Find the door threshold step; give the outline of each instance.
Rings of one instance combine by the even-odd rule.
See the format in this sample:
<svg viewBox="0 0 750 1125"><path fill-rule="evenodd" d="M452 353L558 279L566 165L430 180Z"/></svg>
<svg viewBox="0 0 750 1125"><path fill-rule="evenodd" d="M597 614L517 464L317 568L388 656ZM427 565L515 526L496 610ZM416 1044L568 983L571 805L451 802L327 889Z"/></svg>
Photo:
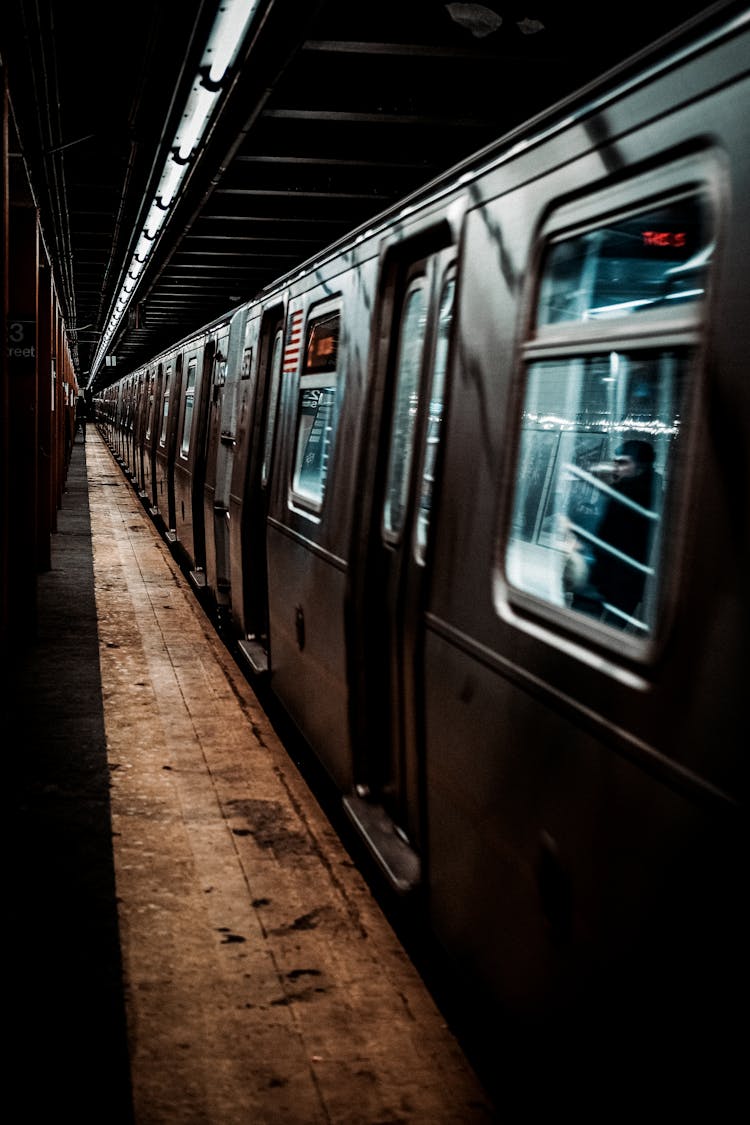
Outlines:
<svg viewBox="0 0 750 1125"><path fill-rule="evenodd" d="M403 838L394 822L382 806L353 795L343 797L344 809L375 859L395 889L402 894L408 894L419 885L421 878L421 865L418 855Z"/></svg>
<svg viewBox="0 0 750 1125"><path fill-rule="evenodd" d="M239 651L249 666L253 674L257 676L266 674L268 671L268 654L266 649L260 642L248 639L245 639L238 642L238 647Z"/></svg>
<svg viewBox="0 0 750 1125"><path fill-rule="evenodd" d="M196 588L200 590L205 589L207 584L205 571L201 568L190 570L189 575L191 581Z"/></svg>

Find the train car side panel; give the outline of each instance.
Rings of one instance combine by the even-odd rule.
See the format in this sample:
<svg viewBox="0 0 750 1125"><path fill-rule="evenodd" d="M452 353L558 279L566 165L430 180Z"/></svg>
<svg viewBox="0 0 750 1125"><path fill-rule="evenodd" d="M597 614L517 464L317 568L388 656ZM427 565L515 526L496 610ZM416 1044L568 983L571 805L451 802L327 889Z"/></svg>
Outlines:
<svg viewBox="0 0 750 1125"><path fill-rule="evenodd" d="M738 674L747 645L745 594L736 564L748 555L732 528L747 526L747 462L747 401L732 420L733 452L718 452L714 413L748 352L748 319L736 315L747 294L732 249L746 243L747 144L740 138L748 81L722 89L724 69L713 59L711 88L701 94L690 74L669 73L664 88L690 91L685 104L670 112L671 98L657 82L639 103L651 106L645 126L626 131L634 107L617 102L618 142L556 168L541 148L513 171L524 186L472 212L467 220L455 369L437 531L435 582L429 608L425 660L429 901L435 929L457 960L531 1027L593 1042L602 1035L615 1052L637 1031L650 1050L666 1035L676 1044L683 1021L716 1017L738 961L740 920L736 894L743 837L739 816L742 722ZM599 469L629 440L648 443L664 482L647 581L641 607L605 617L576 607L564 583L565 548L550 514L567 513L580 481L600 504ZM600 373L601 404L596 419L576 380L594 368ZM591 137L607 137L614 131L606 112L586 125ZM707 977L695 982L690 966L702 960L717 972L718 992ZM576 245L589 249L586 277L572 266ZM542 393L538 374L555 371L554 392ZM725 308L734 319L732 335L723 334ZM585 464L577 454L593 442L597 448ZM646 1026L640 1023L644 1009L661 1013ZM709 572L717 559L727 561L718 579Z"/></svg>

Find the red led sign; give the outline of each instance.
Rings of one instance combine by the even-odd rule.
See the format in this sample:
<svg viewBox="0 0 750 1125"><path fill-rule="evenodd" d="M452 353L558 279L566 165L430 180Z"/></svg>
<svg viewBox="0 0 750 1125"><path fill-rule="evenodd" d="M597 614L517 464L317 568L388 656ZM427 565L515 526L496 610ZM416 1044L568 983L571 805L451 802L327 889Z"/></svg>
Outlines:
<svg viewBox="0 0 750 1125"><path fill-rule="evenodd" d="M687 241L687 233L683 231L662 231L649 230L641 232L644 245L653 247L676 248L685 248Z"/></svg>

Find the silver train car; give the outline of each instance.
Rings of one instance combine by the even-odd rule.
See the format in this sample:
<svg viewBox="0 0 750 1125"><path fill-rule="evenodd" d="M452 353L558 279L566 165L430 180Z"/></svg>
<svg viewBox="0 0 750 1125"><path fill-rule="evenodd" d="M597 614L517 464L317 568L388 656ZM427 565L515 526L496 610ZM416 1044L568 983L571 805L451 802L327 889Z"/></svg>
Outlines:
<svg viewBox="0 0 750 1125"><path fill-rule="evenodd" d="M98 424L252 678L261 676L312 750L390 887L415 902L456 974L488 1014L482 1039L518 1065L530 1049L562 1057L584 1047L602 1068L622 1066L638 1043L638 1074L660 1068L671 1050L732 1070L723 1036L739 993L744 952L742 894L748 652L750 357L750 35L745 7L721 5L489 148L98 395Z"/></svg>

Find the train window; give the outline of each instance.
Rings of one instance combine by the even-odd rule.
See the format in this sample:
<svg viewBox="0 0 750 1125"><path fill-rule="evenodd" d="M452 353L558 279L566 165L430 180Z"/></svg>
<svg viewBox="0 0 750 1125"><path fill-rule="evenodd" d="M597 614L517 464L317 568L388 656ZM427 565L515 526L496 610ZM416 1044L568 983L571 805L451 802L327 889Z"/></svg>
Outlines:
<svg viewBox="0 0 750 1125"><path fill-rule="evenodd" d="M269 477L272 451L281 378L283 347L283 331L279 328L274 339L271 367L271 376L268 394L268 407L265 428L264 446L261 476L261 486L266 487Z"/></svg>
<svg viewBox="0 0 750 1125"><path fill-rule="evenodd" d="M164 392L161 432L159 438L159 443L162 447L165 445L169 412L172 370L171 365L167 367L164 379L164 383L165 387Z"/></svg>
<svg viewBox="0 0 750 1125"><path fill-rule="evenodd" d="M196 357L191 357L188 364L186 386L186 390L182 437L180 449L181 457L186 458L189 451L192 420L194 405L197 362Z"/></svg>
<svg viewBox="0 0 750 1125"><path fill-rule="evenodd" d="M539 326L569 321L601 320L635 314L703 298L710 255L710 243L707 239L705 209L697 198L688 198L622 217L607 224L551 243L544 266L537 313Z"/></svg>
<svg viewBox="0 0 750 1125"><path fill-rule="evenodd" d="M250 378L252 370L253 352L253 343L254 323L251 317L248 316L245 325L242 360L241 371L241 379L246 380Z"/></svg>
<svg viewBox="0 0 750 1125"><path fill-rule="evenodd" d="M227 341L226 337L217 345L217 348L214 359L213 386L222 386L226 383L227 360Z"/></svg>
<svg viewBox="0 0 750 1125"><path fill-rule="evenodd" d="M300 378L293 483L293 491L310 509L321 510L334 438L336 419L337 377L336 369L341 315L336 311L311 319L308 325L303 370Z"/></svg>
<svg viewBox="0 0 750 1125"><path fill-rule="evenodd" d="M153 392L153 377L147 376L146 382L147 394L146 420L145 441L148 442L151 436L154 399Z"/></svg>
<svg viewBox="0 0 750 1125"><path fill-rule="evenodd" d="M383 531L386 541L395 542L401 533L405 516L409 479L413 454L415 428L418 410L419 389L426 329L427 301L424 278L413 281L406 293L399 335L395 387L383 519Z"/></svg>
<svg viewBox="0 0 750 1125"><path fill-rule="evenodd" d="M600 228L551 241L542 260L536 326L576 320L578 330L526 345L526 376L511 525L505 561L510 586L547 603L647 640L657 623L663 516L684 418L692 356L697 343L711 257L706 200L694 194L608 222ZM633 331L632 316L647 308L658 310L642 331ZM607 321L607 344L602 346L602 319Z"/></svg>
<svg viewBox="0 0 750 1125"><path fill-rule="evenodd" d="M455 278L451 277L445 283L440 302L437 330L437 336L430 391L429 411L421 477L421 493L416 528L416 555L419 562L424 562L430 518L435 467L441 434L444 404L444 393L450 335L453 316L455 288Z"/></svg>

